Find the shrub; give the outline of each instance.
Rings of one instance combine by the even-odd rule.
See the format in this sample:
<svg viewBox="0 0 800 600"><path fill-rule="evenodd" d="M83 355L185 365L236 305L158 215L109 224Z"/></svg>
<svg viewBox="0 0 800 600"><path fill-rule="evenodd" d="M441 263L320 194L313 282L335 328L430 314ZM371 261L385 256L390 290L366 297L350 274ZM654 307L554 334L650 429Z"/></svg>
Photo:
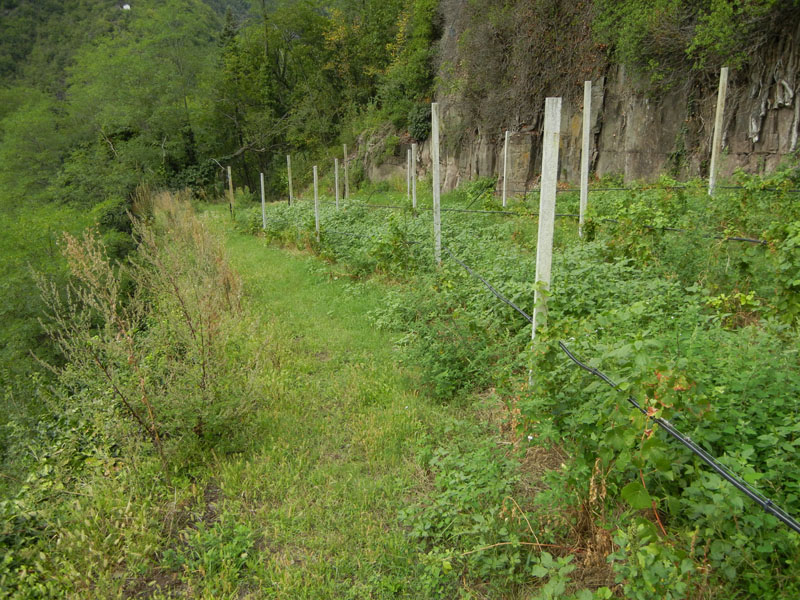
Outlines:
<svg viewBox="0 0 800 600"><path fill-rule="evenodd" d="M231 349L227 347L227 337L240 315L240 282L228 266L221 246L193 215L186 199L163 194L155 198L152 222L137 221L133 228L140 245L135 257L127 264L113 264L97 235L89 231L81 238L64 236L64 251L73 279L65 291L43 283L43 288L52 316L47 328L69 361L58 371L61 383L79 399L104 398L110 419L123 418L122 433L130 426L150 439L166 467L170 457L188 442L204 445L235 444L240 421L248 406L241 400L249 395L230 392L239 380L228 372Z"/></svg>
<svg viewBox="0 0 800 600"><path fill-rule="evenodd" d="M411 108L408 114L408 131L412 138L419 142L427 140L431 132L431 108L429 103L418 104Z"/></svg>

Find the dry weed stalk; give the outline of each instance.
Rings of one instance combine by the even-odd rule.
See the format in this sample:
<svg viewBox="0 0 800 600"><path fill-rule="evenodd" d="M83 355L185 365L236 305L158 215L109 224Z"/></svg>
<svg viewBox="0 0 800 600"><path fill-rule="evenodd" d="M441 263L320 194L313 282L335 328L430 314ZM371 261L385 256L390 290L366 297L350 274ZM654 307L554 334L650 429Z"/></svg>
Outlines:
<svg viewBox="0 0 800 600"><path fill-rule="evenodd" d="M187 195L153 194L139 188L136 200L140 208L147 207L138 218L132 216L134 237L140 242L135 257L124 265L111 263L96 231L87 231L80 239L66 234L61 247L73 278L62 292L51 283L39 281L49 312L49 323L44 325L84 386L97 385L98 374L132 421L150 438L167 470L163 440L191 430L202 437L205 417L222 395L214 393L215 370L223 357L225 319L240 314L241 282L229 266L221 246L193 214Z"/></svg>
<svg viewBox="0 0 800 600"><path fill-rule="evenodd" d="M605 500L607 495L606 480L606 474L603 470L601 458L597 457L594 464L590 481L588 499L584 506L584 511L589 527L589 541L584 562L588 565L605 565L608 555L614 550L611 535L608 530L598 524L606 521L606 505Z"/></svg>
<svg viewBox="0 0 800 600"><path fill-rule="evenodd" d="M120 290L120 272L110 262L103 244L95 231L89 230L80 238L64 233L62 249L72 277L62 297L53 284L39 283L49 311L50 324L44 324L45 331L54 339L62 353L74 364L97 367L127 412L150 438L165 463L163 448L156 412L149 398L145 375L142 370L134 334L141 326L145 314L144 307L138 294L123 300ZM120 365L126 365L133 373L136 383L136 390L130 389L117 374Z"/></svg>

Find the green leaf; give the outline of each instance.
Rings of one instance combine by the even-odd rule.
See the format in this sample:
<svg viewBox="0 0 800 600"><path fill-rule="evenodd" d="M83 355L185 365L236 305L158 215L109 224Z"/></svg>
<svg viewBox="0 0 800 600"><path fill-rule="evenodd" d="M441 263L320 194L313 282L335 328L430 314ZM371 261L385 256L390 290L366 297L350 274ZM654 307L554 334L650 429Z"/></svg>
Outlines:
<svg viewBox="0 0 800 600"><path fill-rule="evenodd" d="M625 500L635 509L645 509L651 507L651 498L640 482L631 482L621 489L621 497Z"/></svg>
<svg viewBox="0 0 800 600"><path fill-rule="evenodd" d="M541 565L536 565L531 568L531 572L533 576L540 578L544 578L544 577L548 576L549 572L546 568Z"/></svg>

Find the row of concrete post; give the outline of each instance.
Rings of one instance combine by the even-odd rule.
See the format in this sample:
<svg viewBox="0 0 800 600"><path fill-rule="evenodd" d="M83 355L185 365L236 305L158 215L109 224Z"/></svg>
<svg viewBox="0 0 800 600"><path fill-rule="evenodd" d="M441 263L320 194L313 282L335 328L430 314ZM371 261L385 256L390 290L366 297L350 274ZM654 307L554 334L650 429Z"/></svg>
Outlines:
<svg viewBox="0 0 800 600"><path fill-rule="evenodd" d="M537 324L543 324L546 319L546 307L544 299L550 285L557 182L561 111L561 97L546 98L545 109L539 215L532 337L536 334ZM441 236L440 169L440 116L438 103L431 103L431 143L434 257L437 265L441 264L442 240ZM582 144L580 178L579 236L583 237L583 229L588 200L591 105L592 81L586 81L584 85ZM709 196L714 193L722 140L722 126L729 68L723 67L721 71L712 145L709 179ZM412 201L412 207L416 209L416 187L417 177L413 174L417 161L417 144L413 143L407 154L407 195ZM507 197L509 130L505 134L503 157L502 206L506 207ZM318 170L315 164L313 172L316 238L320 240L320 225L318 183ZM347 146L343 144L344 170L344 199L349 198L348 159ZM287 165L289 205L294 201L292 183L291 156L287 154ZM339 208L339 161L337 157L334 161L336 207ZM264 174L261 174L262 225L266 229ZM227 169L231 212L235 206L230 165Z"/></svg>

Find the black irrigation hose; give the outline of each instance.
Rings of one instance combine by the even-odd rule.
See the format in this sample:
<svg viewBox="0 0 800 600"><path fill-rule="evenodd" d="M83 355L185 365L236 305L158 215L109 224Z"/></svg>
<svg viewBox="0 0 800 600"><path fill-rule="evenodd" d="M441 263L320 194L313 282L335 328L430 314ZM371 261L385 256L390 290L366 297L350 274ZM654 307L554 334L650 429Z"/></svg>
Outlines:
<svg viewBox="0 0 800 600"><path fill-rule="evenodd" d="M449 254L451 258L473 276L480 280L494 296L515 310L531 323L533 322L533 318L522 309L502 295L500 292L485 279L474 271L467 265L455 256L450 249L445 246L441 247Z"/></svg>
<svg viewBox="0 0 800 600"><path fill-rule="evenodd" d="M440 208L441 212L471 213L482 214L496 214L516 216L538 216L539 212L516 212L512 211L490 210L451 208ZM378 204L354 203L350 203L351 206L362 206L368 208L400 209L403 210L411 208L407 206ZM556 213L555 217L579 218L579 214L565 213ZM427 207L419 207L415 210L430 212L434 209ZM333 202L328 201L324 201L320 203L333 204Z"/></svg>
<svg viewBox="0 0 800 600"><path fill-rule="evenodd" d="M787 193L800 193L800 189L790 189L782 190L778 188L758 188L752 191L767 191L772 192L783 191ZM749 188L742 186L717 186L717 189L736 190L744 190Z"/></svg>
<svg viewBox="0 0 800 600"><path fill-rule="evenodd" d="M689 437L685 436L666 420L658 417L651 417L653 421L661 427L674 438L697 456L722 477L760 506L764 511L776 517L795 532L800 534L800 523L766 497L733 474L723 465L694 442ZM589 366L578 359L572 354L563 342L559 341L559 346L572 361L581 368L601 379L617 391L624 393L618 385L608 377L597 369ZM633 397L628 395L627 400L633 407L647 417L647 413Z"/></svg>

